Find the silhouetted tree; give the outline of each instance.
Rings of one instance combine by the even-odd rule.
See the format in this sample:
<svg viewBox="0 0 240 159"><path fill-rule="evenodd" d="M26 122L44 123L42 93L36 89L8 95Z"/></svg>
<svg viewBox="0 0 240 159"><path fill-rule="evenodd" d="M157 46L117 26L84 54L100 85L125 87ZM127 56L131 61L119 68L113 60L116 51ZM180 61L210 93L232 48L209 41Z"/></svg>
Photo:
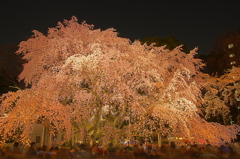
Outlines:
<svg viewBox="0 0 240 159"><path fill-rule="evenodd" d="M173 36L168 36L164 38L161 38L157 36L154 37L146 37L141 40L140 40L142 44L147 43L145 44L149 45L153 43L155 43L155 46L162 46L166 45L166 49L172 50L177 47L181 45L182 45L182 48L183 52L188 53L189 53L190 50L188 48L186 44L179 43L181 42Z"/></svg>
<svg viewBox="0 0 240 159"><path fill-rule="evenodd" d="M6 93L6 91L10 90L14 90L12 89L6 89L6 88L10 86L13 88L20 89L24 88L24 84L18 80L18 77L21 72L23 68L24 59L23 61L22 56L23 55L17 54L15 54L18 48L17 45L11 44L8 44L0 46L0 85L5 88L5 89L2 89L0 93Z"/></svg>

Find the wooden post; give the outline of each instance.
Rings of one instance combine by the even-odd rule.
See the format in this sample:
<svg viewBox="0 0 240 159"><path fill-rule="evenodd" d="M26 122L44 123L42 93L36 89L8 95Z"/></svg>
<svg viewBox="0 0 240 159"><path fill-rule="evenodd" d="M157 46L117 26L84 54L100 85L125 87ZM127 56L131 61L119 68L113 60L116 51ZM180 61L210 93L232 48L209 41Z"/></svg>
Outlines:
<svg viewBox="0 0 240 159"><path fill-rule="evenodd" d="M158 133L158 146L161 147L162 145L162 143L160 133Z"/></svg>
<svg viewBox="0 0 240 159"><path fill-rule="evenodd" d="M42 147L44 145L45 135L45 127L46 126L42 125L43 126L42 133L40 146Z"/></svg>
<svg viewBox="0 0 240 159"><path fill-rule="evenodd" d="M74 127L72 127L72 131L71 142L71 146L74 146L75 142Z"/></svg>

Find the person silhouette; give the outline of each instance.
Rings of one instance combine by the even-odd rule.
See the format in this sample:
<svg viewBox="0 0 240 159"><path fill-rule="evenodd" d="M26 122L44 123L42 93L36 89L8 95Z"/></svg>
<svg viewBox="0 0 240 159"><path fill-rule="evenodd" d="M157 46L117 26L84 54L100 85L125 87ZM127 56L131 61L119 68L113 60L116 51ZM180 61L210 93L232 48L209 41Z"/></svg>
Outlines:
<svg viewBox="0 0 240 159"><path fill-rule="evenodd" d="M35 142L31 142L30 145L30 147L26 153L25 156L26 159L34 159L38 157L36 147L36 143Z"/></svg>

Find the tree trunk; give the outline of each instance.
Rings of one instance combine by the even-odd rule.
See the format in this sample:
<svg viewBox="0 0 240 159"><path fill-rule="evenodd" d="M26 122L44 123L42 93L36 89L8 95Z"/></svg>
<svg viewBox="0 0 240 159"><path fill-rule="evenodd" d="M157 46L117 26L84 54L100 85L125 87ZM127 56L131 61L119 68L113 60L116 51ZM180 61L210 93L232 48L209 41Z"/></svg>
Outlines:
<svg viewBox="0 0 240 159"><path fill-rule="evenodd" d="M95 122L93 130L92 141L93 145L94 144L96 143L96 139L97 133L101 118L102 112L102 108L103 107L99 108L96 114L95 118Z"/></svg>
<svg viewBox="0 0 240 159"><path fill-rule="evenodd" d="M44 144L45 142L45 127L46 126L42 125L43 129L42 130L42 135L40 144L41 148Z"/></svg>
<svg viewBox="0 0 240 159"><path fill-rule="evenodd" d="M162 145L161 136L159 132L158 134L158 146L161 147Z"/></svg>

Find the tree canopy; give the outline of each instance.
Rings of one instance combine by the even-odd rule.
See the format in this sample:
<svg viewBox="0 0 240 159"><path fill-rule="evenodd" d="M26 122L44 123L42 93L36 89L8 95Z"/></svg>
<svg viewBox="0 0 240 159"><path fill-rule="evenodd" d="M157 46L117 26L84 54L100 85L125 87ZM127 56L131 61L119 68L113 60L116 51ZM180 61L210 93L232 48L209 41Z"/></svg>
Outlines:
<svg viewBox="0 0 240 159"><path fill-rule="evenodd" d="M236 125L226 126L215 123L209 123L199 116L202 102L201 86L192 78L199 73L204 64L199 59L195 59L196 49L187 54L181 51L180 47L171 50L151 45L142 44L138 41L131 43L129 39L119 37L113 28L105 30L95 29L84 22L79 24L75 16L69 21L59 22L55 28L49 28L47 36L37 31L33 31L34 35L29 39L20 43L17 53L23 55L23 59L27 61L22 72L19 76L20 80L24 80L26 85L31 85L31 88L5 94L1 97L0 122L2 141L9 137L16 138L26 142L37 120L41 119L42 124L49 128L51 133L57 132L62 137L63 141L70 141L73 133L80 141L87 137L94 142L98 139L103 143L141 136L146 137L156 132L164 136L179 136L198 141L206 138L213 144L218 144L224 141L229 141L236 136L239 129Z"/></svg>
<svg viewBox="0 0 240 159"><path fill-rule="evenodd" d="M239 75L240 68L234 67L234 68L229 70L223 75L219 77L213 76L211 76L207 74L202 73L197 75L195 78L199 78L204 81L204 88L202 89L203 95L204 105L203 103L204 110L203 108L205 118L211 121L213 121L221 123L225 125L230 125L233 121L237 122L238 111L239 91L239 83L238 85L239 79L240 79L238 73Z"/></svg>

